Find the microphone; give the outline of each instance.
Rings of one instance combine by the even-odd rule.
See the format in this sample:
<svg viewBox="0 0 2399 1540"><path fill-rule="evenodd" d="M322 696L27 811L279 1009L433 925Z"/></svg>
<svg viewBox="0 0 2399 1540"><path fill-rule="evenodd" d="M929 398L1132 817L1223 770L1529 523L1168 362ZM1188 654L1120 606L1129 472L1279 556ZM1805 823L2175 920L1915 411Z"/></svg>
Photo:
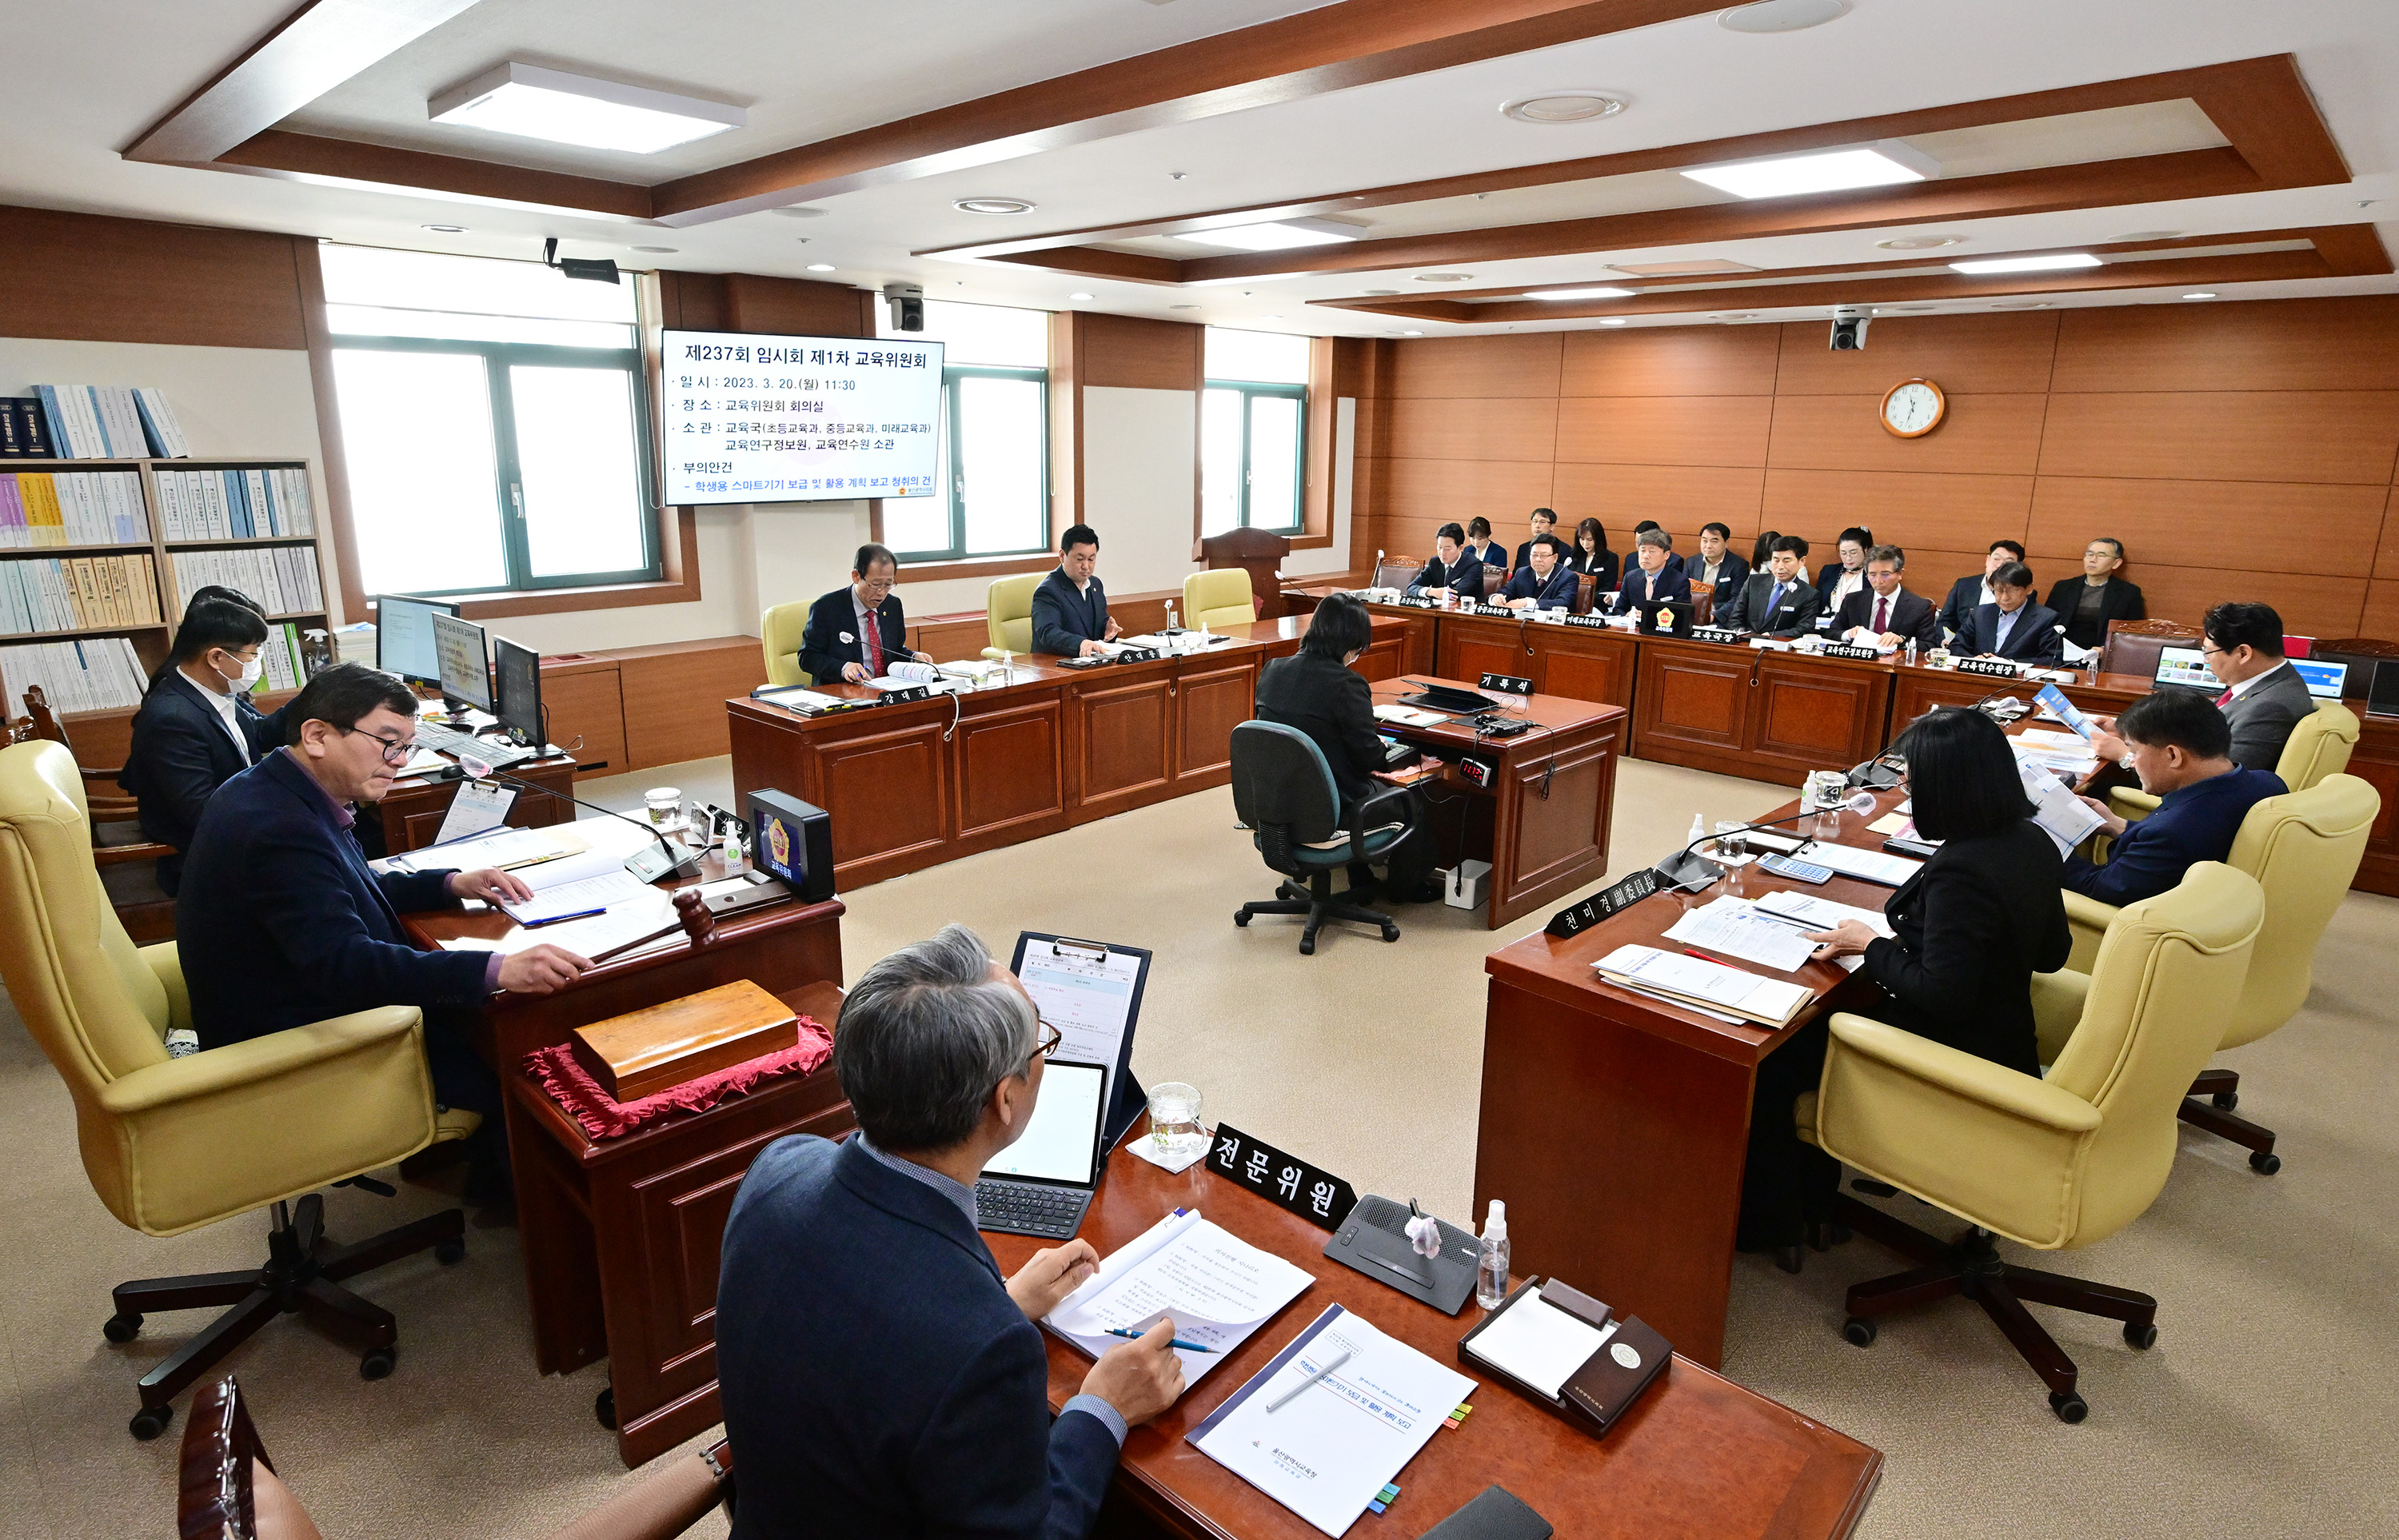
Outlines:
<svg viewBox="0 0 2399 1540"><path fill-rule="evenodd" d="M696 853L677 852L652 825L541 785L496 771L489 764L464 755L458 758L459 766L468 778L503 784L522 790L534 790L617 818L645 831L656 843L657 850L644 849L624 860L625 869L647 885L671 875L680 879L698 874L698 857Z"/></svg>
<svg viewBox="0 0 2399 1540"><path fill-rule="evenodd" d="M1686 889L1696 894L1724 875L1725 868L1693 853L1697 844L1725 837L1729 834L1786 824L1815 816L1821 809L1808 809L1782 817L1746 824L1739 831L1728 831L1705 835L1686 844L1653 869L1665 885ZM1848 798L1843 804L1850 812L1863 816L1873 811L1878 803L1872 793L1862 790Z"/></svg>

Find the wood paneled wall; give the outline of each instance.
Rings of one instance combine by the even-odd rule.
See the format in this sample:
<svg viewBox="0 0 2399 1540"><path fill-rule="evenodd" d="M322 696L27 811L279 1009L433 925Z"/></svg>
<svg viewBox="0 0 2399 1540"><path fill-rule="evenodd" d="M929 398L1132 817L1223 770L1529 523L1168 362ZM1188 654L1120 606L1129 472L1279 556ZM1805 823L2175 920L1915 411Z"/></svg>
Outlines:
<svg viewBox="0 0 2399 1540"><path fill-rule="evenodd" d="M303 350L307 344L294 245L306 237L0 206L0 337Z"/></svg>
<svg viewBox="0 0 2399 1540"><path fill-rule="evenodd" d="M1809 538L1810 569L1831 559L1837 531L1859 523L1908 550L1910 587L1936 600L2001 536L2024 540L2041 588L2079 572L2080 549L2097 534L2121 538L2152 615L2196 620L2209 604L2231 598L2271 602L2298 634L2399 636L2399 297L2367 297L1877 319L1864 353L1830 353L1823 322L1383 342L1368 365L1357 483L1373 548L1425 555L1438 523L1483 514L1510 547L1524 539L1530 507L1554 507L1567 534L1581 517L1599 517L1620 553L1639 520L1657 519L1687 552L1702 522L1721 519L1744 554L1761 528ZM1879 426L1878 400L1891 385L1918 375L1938 382L1949 399L1945 422L1923 439L1901 440Z"/></svg>

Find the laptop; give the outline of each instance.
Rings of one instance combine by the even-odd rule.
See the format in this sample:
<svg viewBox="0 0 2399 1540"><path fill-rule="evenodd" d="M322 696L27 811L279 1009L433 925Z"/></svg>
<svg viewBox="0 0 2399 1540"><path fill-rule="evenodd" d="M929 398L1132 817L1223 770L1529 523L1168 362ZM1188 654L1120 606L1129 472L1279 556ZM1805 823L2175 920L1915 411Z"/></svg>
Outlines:
<svg viewBox="0 0 2399 1540"><path fill-rule="evenodd" d="M2385 658L2375 663L2367 694L2367 710L2369 715L2387 716L2399 716L2399 658Z"/></svg>
<svg viewBox="0 0 2399 1540"><path fill-rule="evenodd" d="M2153 689L2182 688L2202 690L2213 696L2221 693L2225 686L2206 666L2203 652L2199 648L2168 646L2161 649L2153 680Z"/></svg>
<svg viewBox="0 0 2399 1540"><path fill-rule="evenodd" d="M1634 607L1639 634L1687 638L1692 634L1695 605L1690 601L1652 601Z"/></svg>
<svg viewBox="0 0 2399 1540"><path fill-rule="evenodd" d="M2321 699L2339 700L2345 693L2349 666L2341 662L2304 661L2292 657L2289 664L2306 684L2311 696Z"/></svg>
<svg viewBox="0 0 2399 1540"><path fill-rule="evenodd" d="M1047 1064L1034 1115L1023 1137L987 1162L975 1186L979 1227L984 1231L1061 1239L1071 1237L1078 1230L1104 1171L1107 1147L1103 1137L1104 1092L1107 1076L1106 1066L1053 1060Z"/></svg>

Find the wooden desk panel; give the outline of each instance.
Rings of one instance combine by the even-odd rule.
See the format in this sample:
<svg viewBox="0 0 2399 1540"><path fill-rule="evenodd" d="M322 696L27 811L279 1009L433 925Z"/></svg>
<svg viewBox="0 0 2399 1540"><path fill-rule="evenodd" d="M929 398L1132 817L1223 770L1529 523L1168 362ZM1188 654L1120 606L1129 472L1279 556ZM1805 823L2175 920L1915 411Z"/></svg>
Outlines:
<svg viewBox="0 0 2399 1540"><path fill-rule="evenodd" d="M462 782L457 779L438 781L411 777L395 782L377 808L385 841L385 853L396 855L432 844ZM546 827L573 820L577 814L572 803L562 799L570 796L577 762L562 758L520 764L509 771L511 775L559 794L553 796L523 791L518 796L506 820L510 827Z"/></svg>
<svg viewBox="0 0 2399 1540"><path fill-rule="evenodd" d="M1496 1481L1519 1496L1573 1540L1687 1540L1740 1534L1806 1540L1851 1533L1880 1478L1877 1452L1728 1381L1679 1353L1665 1374L1605 1439L1593 1439L1468 1365L1458 1366L1478 1381L1473 1413L1458 1429L1439 1431L1396 1478L1403 1493L1387 1518L1363 1517L1350 1533L1419 1534ZM1457 1364L1456 1342L1480 1318L1474 1306L1451 1318L1321 1256L1326 1233L1198 1167L1172 1176L1118 1149L1079 1233L1106 1256L1176 1207L1197 1207L1213 1221L1302 1269L1316 1280L1165 1413L1129 1436L1114 1490L1155 1534L1251 1540L1320 1540L1317 1530L1186 1442L1186 1435L1269 1361L1307 1322L1335 1303L1440 1362ZM1078 1391L1091 1361L1059 1339L1045 1334L1053 1410ZM1040 1244L1029 1237L984 1236L1004 1273L1019 1267ZM1579 1288L1591 1279L1561 1275Z"/></svg>
<svg viewBox="0 0 2399 1540"><path fill-rule="evenodd" d="M1740 774L1722 766L1737 763L1746 736L1754 654L1747 649L1695 643L1679 644L1650 640L1640 646L1630 752L1641 758Z"/></svg>
<svg viewBox="0 0 2399 1540"><path fill-rule="evenodd" d="M1488 617L1444 617L1438 628L1436 672L1443 678L1465 682L1471 688L1484 672L1536 677L1538 690L1538 648L1529 648L1529 639L1520 639L1518 623Z"/></svg>
<svg viewBox="0 0 2399 1540"><path fill-rule="evenodd" d="M1230 734L1236 726L1254 718L1260 664L1254 658L1228 661L1217 668L1186 668L1170 690L1176 703L1175 777L1178 790L1199 790L1201 785L1230 781Z"/></svg>
<svg viewBox="0 0 2399 1540"><path fill-rule="evenodd" d="M872 723L884 728L826 742L819 755L817 796L801 795L819 805L839 805L852 814L834 824L831 839L836 868L888 875L912 869L912 858L939 846L946 832L944 812L949 800L948 763L940 725L928 719Z"/></svg>
<svg viewBox="0 0 2399 1540"><path fill-rule="evenodd" d="M2352 887L2387 895L2399 895L2399 719L2359 712L2363 730L2346 771L2371 783L2381 796L2381 806ZM2348 702L2353 710L2364 705L2361 701Z"/></svg>
<svg viewBox="0 0 2399 1540"><path fill-rule="evenodd" d="M1873 755L1883 745L1892 682L1888 666L1853 660L1800 658L1793 655L1769 653L1759 660L1746 750L1755 763L1779 763L1796 785L1811 770L1851 765Z"/></svg>
<svg viewBox="0 0 2399 1540"><path fill-rule="evenodd" d="M957 804L956 825L960 842L1003 844L1033 836L1024 831L1037 823L1044 833L1066 827L1069 808L1066 754L1067 730L1062 695L1052 692L1022 705L1010 705L962 717L956 735Z"/></svg>
<svg viewBox="0 0 2399 1540"><path fill-rule="evenodd" d="M1167 672L1154 669L1148 675L1105 685L1091 685L1070 693L1074 738L1080 746L1080 776L1078 817L1103 817L1141 805L1166 793L1173 776L1174 703L1168 693L1174 682ZM1111 671L1113 681L1125 678Z"/></svg>
<svg viewBox="0 0 2399 1540"><path fill-rule="evenodd" d="M620 773L632 767L628 753L620 683L620 667L614 658L584 654L569 654L545 657L540 662L539 685L548 736L576 759L576 776Z"/></svg>

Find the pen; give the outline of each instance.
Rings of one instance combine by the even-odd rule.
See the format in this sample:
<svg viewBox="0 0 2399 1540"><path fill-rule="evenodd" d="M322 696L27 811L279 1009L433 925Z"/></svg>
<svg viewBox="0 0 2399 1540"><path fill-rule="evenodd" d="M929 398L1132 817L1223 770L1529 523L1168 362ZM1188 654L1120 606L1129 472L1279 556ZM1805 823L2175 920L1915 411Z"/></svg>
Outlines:
<svg viewBox="0 0 2399 1540"><path fill-rule="evenodd" d="M1213 1347L1177 1338L1172 1340L1170 1345L1175 1348L1208 1353L1218 1351ZM1129 1339L1136 1339L1144 1333L1125 1329L1107 1329L1107 1334Z"/></svg>
<svg viewBox="0 0 2399 1540"><path fill-rule="evenodd" d="M1267 1411L1271 1414L1348 1361L1352 1355L1350 1350L1345 1349L1311 1373L1303 1381L1268 1404Z"/></svg>
<svg viewBox="0 0 2399 1540"><path fill-rule="evenodd" d="M540 920L520 923L526 928L536 928L577 919L600 915L607 912L603 908L595 908L585 911L548 917Z"/></svg>
<svg viewBox="0 0 2399 1540"><path fill-rule="evenodd" d="M1701 960L1709 961L1713 963L1720 963L1720 959L1685 946L1681 949L1686 955Z"/></svg>

